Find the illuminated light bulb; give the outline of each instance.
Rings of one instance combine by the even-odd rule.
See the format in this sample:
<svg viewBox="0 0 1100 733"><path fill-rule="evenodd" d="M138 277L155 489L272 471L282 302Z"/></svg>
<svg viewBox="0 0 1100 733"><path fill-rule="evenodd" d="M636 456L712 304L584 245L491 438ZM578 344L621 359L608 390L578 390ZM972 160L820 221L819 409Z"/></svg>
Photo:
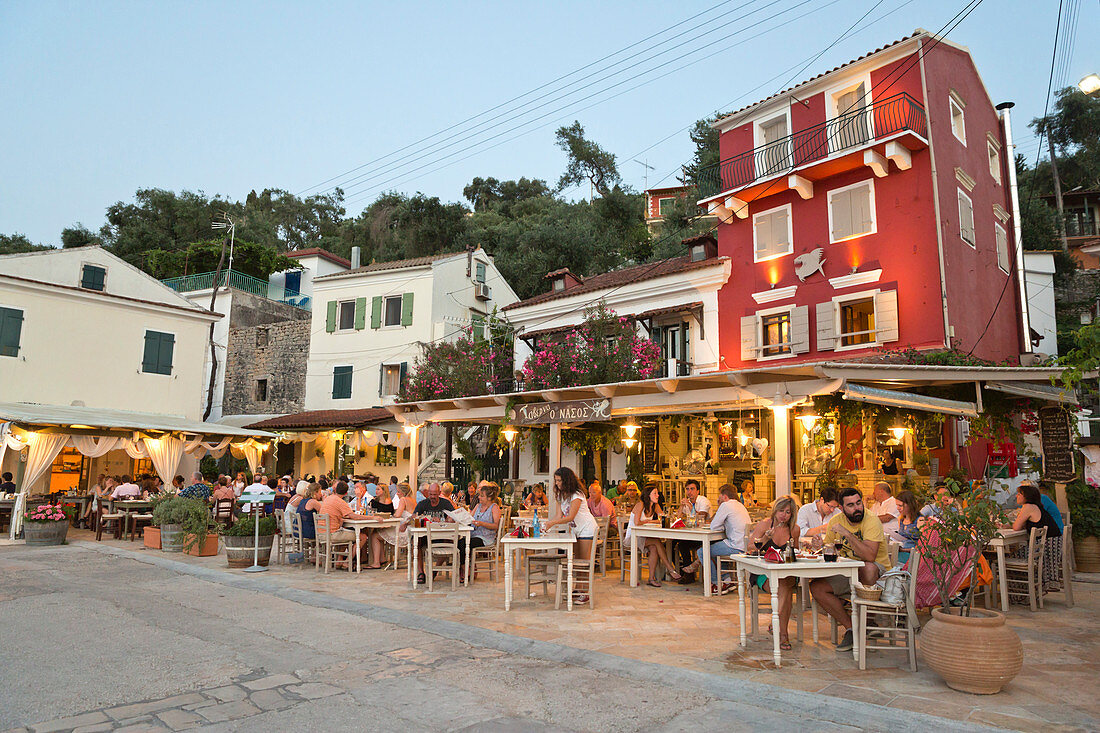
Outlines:
<svg viewBox="0 0 1100 733"><path fill-rule="evenodd" d="M627 438L633 438L636 433L640 428L638 425L628 422L621 426L622 431L626 434Z"/></svg>
<svg viewBox="0 0 1100 733"><path fill-rule="evenodd" d="M518 432L513 426L507 426L502 428L500 432L510 444L513 443Z"/></svg>
<svg viewBox="0 0 1100 733"><path fill-rule="evenodd" d="M627 450L631 450L638 441L633 438L628 437L622 439L622 443L623 443Z"/></svg>

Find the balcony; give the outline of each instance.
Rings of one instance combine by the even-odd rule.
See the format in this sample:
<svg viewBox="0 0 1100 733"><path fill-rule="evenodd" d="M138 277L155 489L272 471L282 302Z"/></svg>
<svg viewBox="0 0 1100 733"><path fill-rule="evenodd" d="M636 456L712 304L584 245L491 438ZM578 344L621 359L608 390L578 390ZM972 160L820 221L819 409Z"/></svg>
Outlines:
<svg viewBox="0 0 1100 733"><path fill-rule="evenodd" d="M924 108L908 94L902 93L879 101L872 105L837 117L728 159L701 171L697 189L702 200L739 191L780 176L815 168L824 163L851 157L852 167L865 164L854 154L859 150L897 139L911 138L908 149L927 147L927 120ZM750 200L767 192L778 193L792 186L786 185L777 186L773 183L768 188L740 198ZM821 171L826 175L833 175L847 168L834 166Z"/></svg>
<svg viewBox="0 0 1100 733"><path fill-rule="evenodd" d="M306 311L311 310L311 298L294 291L290 291L283 287L272 285L267 281L236 271L222 271L218 277L218 287L227 287L278 302L282 302ZM215 272L206 272L163 280L164 284L180 293L185 293L214 288Z"/></svg>

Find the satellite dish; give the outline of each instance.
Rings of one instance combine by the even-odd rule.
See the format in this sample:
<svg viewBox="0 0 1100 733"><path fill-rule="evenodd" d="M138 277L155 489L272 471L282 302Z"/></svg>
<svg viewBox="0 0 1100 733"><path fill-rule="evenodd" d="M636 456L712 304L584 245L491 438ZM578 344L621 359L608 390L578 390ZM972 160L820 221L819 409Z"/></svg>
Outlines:
<svg viewBox="0 0 1100 733"><path fill-rule="evenodd" d="M824 248L819 247L808 253L799 256L795 258L795 272L800 281L804 281L814 274L820 272L824 277L823 266L825 261L824 252Z"/></svg>

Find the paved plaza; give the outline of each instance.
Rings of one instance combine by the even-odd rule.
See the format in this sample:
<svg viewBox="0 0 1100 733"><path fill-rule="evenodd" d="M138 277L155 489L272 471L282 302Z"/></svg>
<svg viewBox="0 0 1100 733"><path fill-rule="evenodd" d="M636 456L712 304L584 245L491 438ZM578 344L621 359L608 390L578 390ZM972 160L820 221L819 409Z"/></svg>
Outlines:
<svg viewBox="0 0 1100 733"><path fill-rule="evenodd" d="M781 669L774 669L766 633L743 650L737 645L736 595L704 600L695 587L629 588L615 572L597 583L596 610L554 611L551 599L525 599L517 581L517 605L504 613L502 583L483 580L454 592L446 582L430 594L409 589L403 571L320 575L311 568L277 566L260 575L226 569L224 556L201 559L146 550L137 542L87 542L75 531L68 546L53 548L0 547L0 644L5 662L0 667L0 727L38 731L177 730L333 730L634 730L761 729L969 730L990 726L1021 730L1096 730L1100 723L1095 691L1100 584L1078 582L1076 608L1066 609L1057 599L1039 614L1014 608L1009 619L1025 643L1025 668L1003 694L982 698L947 690L923 664L919 673L908 673L903 654L875 653L868 671L857 670L850 655L834 652L824 620L819 644L811 642L808 613L805 644L795 639Z"/></svg>

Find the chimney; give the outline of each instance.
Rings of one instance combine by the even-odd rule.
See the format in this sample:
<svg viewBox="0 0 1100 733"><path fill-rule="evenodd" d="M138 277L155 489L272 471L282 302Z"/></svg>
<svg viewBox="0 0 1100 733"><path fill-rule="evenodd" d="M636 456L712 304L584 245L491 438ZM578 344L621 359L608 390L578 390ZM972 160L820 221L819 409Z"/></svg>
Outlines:
<svg viewBox="0 0 1100 733"><path fill-rule="evenodd" d="M360 267L361 257L361 248L358 246L353 246L351 249L351 269L355 269Z"/></svg>

